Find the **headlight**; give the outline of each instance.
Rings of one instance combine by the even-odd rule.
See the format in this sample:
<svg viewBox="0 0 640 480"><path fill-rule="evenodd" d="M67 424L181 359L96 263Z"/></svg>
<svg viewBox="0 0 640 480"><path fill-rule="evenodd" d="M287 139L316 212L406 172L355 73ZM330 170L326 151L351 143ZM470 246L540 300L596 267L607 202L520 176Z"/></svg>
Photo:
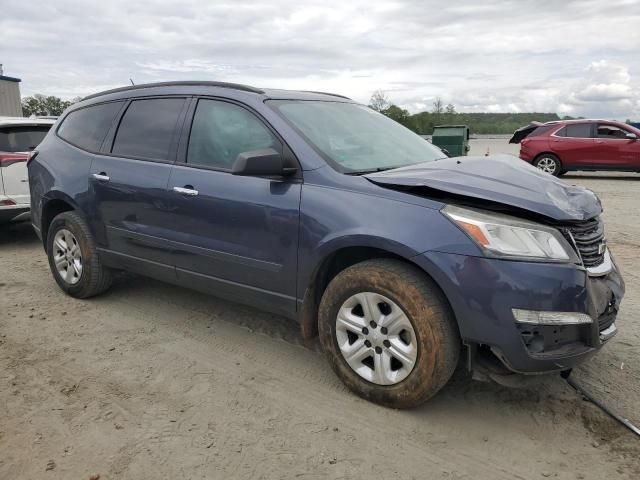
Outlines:
<svg viewBox="0 0 640 480"><path fill-rule="evenodd" d="M572 262L579 263L579 259L576 253L567 241L558 230L552 227L506 215L449 205L441 211L447 216L465 232L482 248L486 255L496 257L519 258L525 260L531 260L559 262Z"/></svg>

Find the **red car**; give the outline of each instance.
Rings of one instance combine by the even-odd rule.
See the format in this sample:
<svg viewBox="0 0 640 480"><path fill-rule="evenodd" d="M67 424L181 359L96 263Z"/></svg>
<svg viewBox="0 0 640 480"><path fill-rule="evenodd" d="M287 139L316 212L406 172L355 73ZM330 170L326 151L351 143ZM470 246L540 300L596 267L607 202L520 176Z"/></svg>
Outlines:
<svg viewBox="0 0 640 480"><path fill-rule="evenodd" d="M569 120L543 123L535 122L516 131L509 143L521 143L520 158L548 173L558 176L572 170L611 170L640 172L640 130L624 123L614 121L596 120Z"/></svg>

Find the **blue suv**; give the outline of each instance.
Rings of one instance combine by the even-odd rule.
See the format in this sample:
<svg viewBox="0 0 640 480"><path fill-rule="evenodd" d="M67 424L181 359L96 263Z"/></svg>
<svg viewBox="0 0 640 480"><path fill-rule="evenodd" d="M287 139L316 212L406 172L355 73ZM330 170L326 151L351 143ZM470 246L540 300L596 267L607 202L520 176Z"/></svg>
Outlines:
<svg viewBox="0 0 640 480"><path fill-rule="evenodd" d="M324 93L261 89L217 82L173 82L120 88L87 97L66 111L28 160L33 226L42 240L55 281L69 296L86 298L106 291L116 270L126 270L231 299L298 320L305 339L318 335L328 360L344 384L366 399L397 408L416 406L445 386L463 355L468 368L489 367L503 372L536 373L568 370L597 351L616 331L615 320L625 287L605 240L600 202L593 192L569 185L510 156L446 158L442 151L397 123L345 97Z"/></svg>

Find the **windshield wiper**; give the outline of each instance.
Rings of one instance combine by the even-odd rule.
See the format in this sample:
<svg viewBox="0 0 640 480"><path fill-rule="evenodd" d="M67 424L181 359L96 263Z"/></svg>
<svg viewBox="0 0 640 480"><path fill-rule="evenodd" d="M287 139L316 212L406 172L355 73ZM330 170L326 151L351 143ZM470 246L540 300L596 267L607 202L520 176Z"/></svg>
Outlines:
<svg viewBox="0 0 640 480"><path fill-rule="evenodd" d="M371 173L375 173L390 170L401 167L397 167L393 166L395 167L378 167L370 169L357 170L348 172L345 172L346 175L362 175Z"/></svg>

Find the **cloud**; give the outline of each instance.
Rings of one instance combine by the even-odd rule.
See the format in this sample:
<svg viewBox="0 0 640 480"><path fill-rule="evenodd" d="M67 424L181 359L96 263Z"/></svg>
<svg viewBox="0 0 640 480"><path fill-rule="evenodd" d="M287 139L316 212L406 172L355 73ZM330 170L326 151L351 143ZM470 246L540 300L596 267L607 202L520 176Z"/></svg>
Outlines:
<svg viewBox="0 0 640 480"><path fill-rule="evenodd" d="M637 117L640 112L638 108L640 104L640 92L634 79L626 66L601 59L590 63L585 69L584 76L572 85L566 101L562 106L569 112L576 112L582 115L592 117L602 117L623 119Z"/></svg>
<svg viewBox="0 0 640 480"><path fill-rule="evenodd" d="M630 85L613 83L609 84L593 84L588 86L582 91L577 93L575 97L578 101L595 102L602 102L615 101L629 99L632 97L632 93Z"/></svg>
<svg viewBox="0 0 640 480"><path fill-rule="evenodd" d="M136 83L164 80L203 79L247 83L255 86L334 91L366 103L374 90L383 88L394 102L413 111L429 107L436 96L455 104L459 111L543 111L625 118L640 118L638 47L640 43L640 0L592 0L570 1L538 0L532 9L515 0L458 1L445 4L439 1L405 0L373 2L369 0L245 1L158 0L91 2L75 0L2 2L0 58L7 75L22 77L22 94L54 94L69 98L127 84L132 77Z"/></svg>

